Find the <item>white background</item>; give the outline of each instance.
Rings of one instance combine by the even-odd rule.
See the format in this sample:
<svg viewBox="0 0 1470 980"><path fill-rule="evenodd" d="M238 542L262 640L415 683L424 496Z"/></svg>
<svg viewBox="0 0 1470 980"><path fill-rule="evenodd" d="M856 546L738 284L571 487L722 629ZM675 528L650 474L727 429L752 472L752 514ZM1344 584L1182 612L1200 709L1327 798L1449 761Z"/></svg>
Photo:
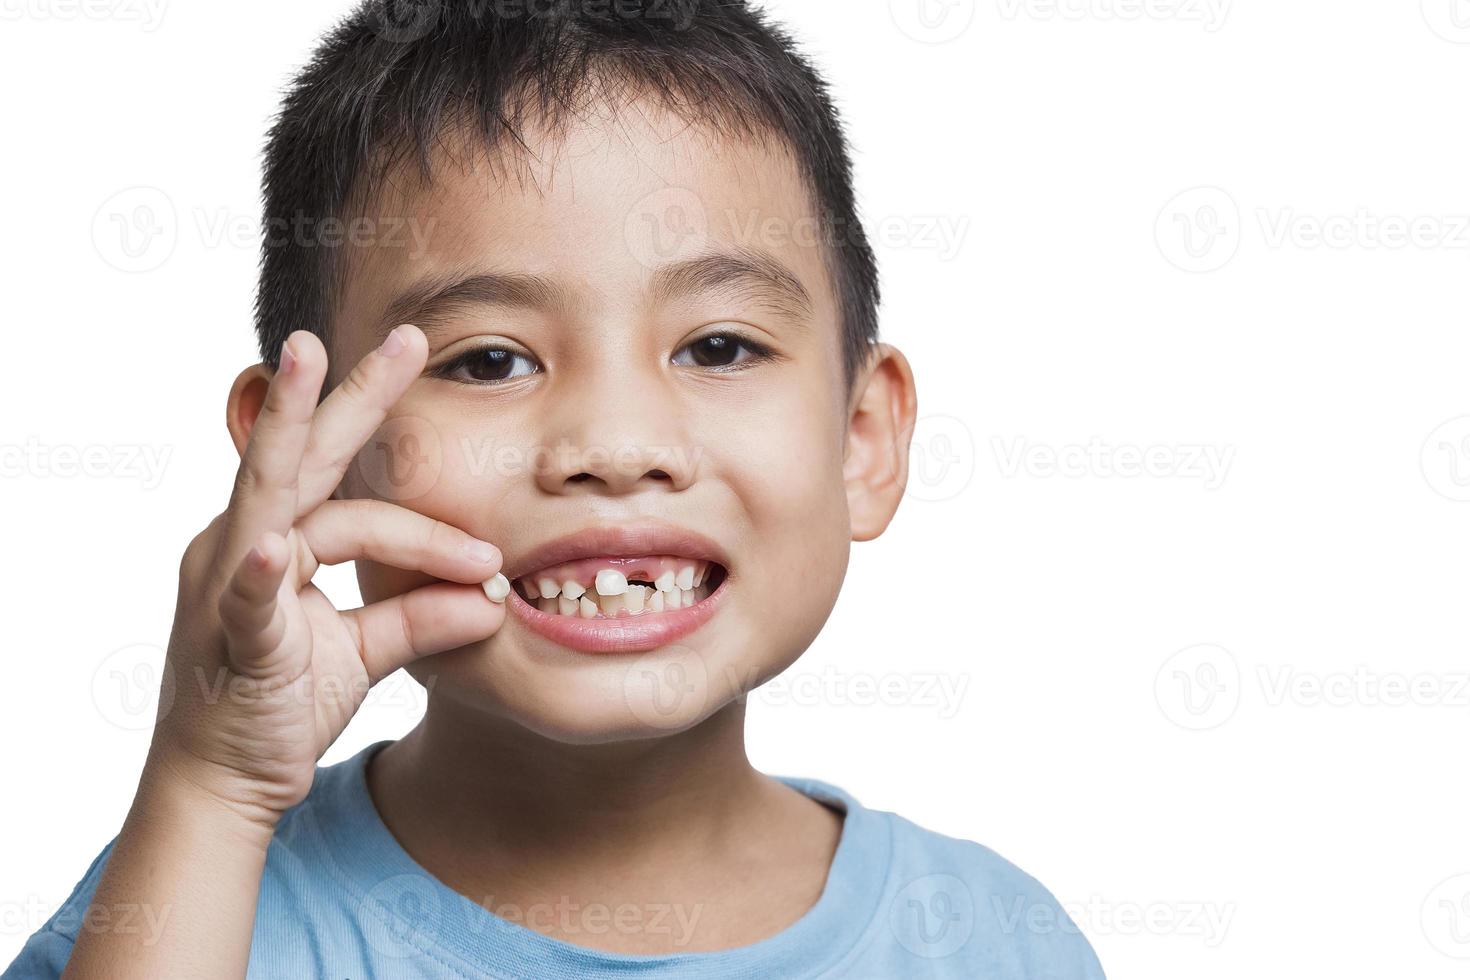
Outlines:
<svg viewBox="0 0 1470 980"><path fill-rule="evenodd" d="M820 776L927 827L986 843L1045 882L1080 922L1112 978L1463 977L1470 955L1467 595L1470 503L1469 132L1470 6L1463 0L925 0L787 0L769 5L805 42L834 85L856 149L859 192L884 272L883 330L916 364L922 411L910 497L884 540L857 548L846 589L825 634L793 670L752 697L751 753L765 771ZM5 352L0 359L5 680L0 686L5 801L0 811L0 964L50 915L123 819L148 741L149 685L169 632L180 549L224 505L236 460L222 421L229 382L255 355L250 313L257 258L259 147L279 89L344 3L0 0ZM396 679L379 692L327 759L408 730L421 707L421 690ZM163 230L130 257L116 220ZM343 604L357 603L350 569L322 579Z"/></svg>

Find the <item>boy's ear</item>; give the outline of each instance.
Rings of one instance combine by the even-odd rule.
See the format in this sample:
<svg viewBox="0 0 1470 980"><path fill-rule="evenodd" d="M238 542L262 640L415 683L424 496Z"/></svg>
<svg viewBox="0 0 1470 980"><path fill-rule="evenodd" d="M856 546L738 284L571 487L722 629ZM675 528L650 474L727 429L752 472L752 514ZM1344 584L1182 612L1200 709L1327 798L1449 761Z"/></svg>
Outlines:
<svg viewBox="0 0 1470 980"><path fill-rule="evenodd" d="M238 374L228 395L226 424L238 454L243 457L251 432L263 406L274 371L264 363L257 363L246 368Z"/></svg>
<svg viewBox="0 0 1470 980"><path fill-rule="evenodd" d="M252 430L263 406L275 370L263 363L256 363L244 369L237 376L228 395L226 418L226 424L238 454L243 457ZM338 499L343 490L340 485L331 494L331 499Z"/></svg>
<svg viewBox="0 0 1470 980"><path fill-rule="evenodd" d="M889 525L902 497L907 478L910 443L916 422L916 392L912 372L906 358L894 347L881 343L876 346L866 366L855 382L845 450L844 473L853 541L864 541L877 537Z"/></svg>

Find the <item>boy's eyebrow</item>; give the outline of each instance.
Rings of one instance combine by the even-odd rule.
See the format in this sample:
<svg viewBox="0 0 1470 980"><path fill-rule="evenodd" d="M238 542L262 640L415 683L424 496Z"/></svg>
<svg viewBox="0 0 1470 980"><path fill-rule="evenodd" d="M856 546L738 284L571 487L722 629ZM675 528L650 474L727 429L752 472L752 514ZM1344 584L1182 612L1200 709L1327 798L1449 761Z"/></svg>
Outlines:
<svg viewBox="0 0 1470 980"><path fill-rule="evenodd" d="M717 252L662 267L655 273L653 289L656 297L666 299L717 291L737 292L763 302L794 320L801 321L811 316L812 305L810 296L798 277L785 265L769 254L749 249L733 252Z"/></svg>
<svg viewBox="0 0 1470 980"><path fill-rule="evenodd" d="M466 306L485 305L548 310L567 310L576 304L568 291L550 279L529 274L482 272L473 274L439 276L414 285L395 297L386 309L376 330L379 339L400 323L413 323L430 336L436 332L437 320L449 311ZM799 323L812 315L811 297L797 276L776 258L765 253L744 249L734 252L717 252L659 267L653 275L653 294L662 300L716 291L737 292L763 302Z"/></svg>
<svg viewBox="0 0 1470 980"><path fill-rule="evenodd" d="M464 306L489 305L529 309L567 309L573 305L572 298L563 288L546 278L527 274L483 272L468 275L442 276L418 283L397 296L388 306L378 325L378 337L383 337L396 326L403 323L413 323L430 336L435 332L436 321L447 312Z"/></svg>

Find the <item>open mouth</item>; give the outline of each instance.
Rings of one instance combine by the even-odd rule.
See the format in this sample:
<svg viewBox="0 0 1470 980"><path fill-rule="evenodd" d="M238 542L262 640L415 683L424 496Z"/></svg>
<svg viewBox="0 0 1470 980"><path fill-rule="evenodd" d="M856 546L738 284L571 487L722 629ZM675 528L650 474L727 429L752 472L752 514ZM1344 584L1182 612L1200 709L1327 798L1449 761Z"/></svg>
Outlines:
<svg viewBox="0 0 1470 980"><path fill-rule="evenodd" d="M528 629L560 647L590 653L638 652L656 650L689 636L716 615L730 592L734 574L725 553L715 541L691 530L664 525L627 523L586 529L548 543L514 561L504 574L509 583L507 610Z"/></svg>
<svg viewBox="0 0 1470 980"><path fill-rule="evenodd" d="M548 615L590 620L648 617L692 607L702 602L717 590L726 577L725 569L717 563L671 555L582 559L548 567L514 579L513 588L523 601Z"/></svg>

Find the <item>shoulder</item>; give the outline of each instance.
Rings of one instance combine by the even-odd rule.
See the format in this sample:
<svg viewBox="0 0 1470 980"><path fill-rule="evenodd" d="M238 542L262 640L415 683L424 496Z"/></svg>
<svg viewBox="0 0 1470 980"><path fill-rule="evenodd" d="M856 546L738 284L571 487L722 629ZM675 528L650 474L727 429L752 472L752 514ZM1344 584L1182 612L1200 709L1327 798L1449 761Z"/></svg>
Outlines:
<svg viewBox="0 0 1470 980"><path fill-rule="evenodd" d="M16 958L0 976L0 980L36 980L60 976L70 956L71 949L87 918L87 911L113 846L115 837L95 857L68 897L41 928L29 937Z"/></svg>
<svg viewBox="0 0 1470 980"><path fill-rule="evenodd" d="M961 958L981 975L1052 980L1100 980L1104 975L1089 941L1051 892L1037 879L987 846L926 829L895 813L870 810L890 826L893 851L889 923L900 943L924 956Z"/></svg>
<svg viewBox="0 0 1470 980"><path fill-rule="evenodd" d="M322 843L323 805L345 795L362 761L354 757L332 766L318 767L312 789L304 801L283 814L269 847L263 872L255 929L257 937L264 932L309 931L312 923L301 915L303 908L313 907L311 894L323 881L325 857ZM150 915L146 906L111 909L93 908L93 898L115 844L116 837L98 852L70 893L51 917L26 941L16 959L0 975L0 980L38 980L60 976L83 929L128 928L150 933L163 927L162 917Z"/></svg>

